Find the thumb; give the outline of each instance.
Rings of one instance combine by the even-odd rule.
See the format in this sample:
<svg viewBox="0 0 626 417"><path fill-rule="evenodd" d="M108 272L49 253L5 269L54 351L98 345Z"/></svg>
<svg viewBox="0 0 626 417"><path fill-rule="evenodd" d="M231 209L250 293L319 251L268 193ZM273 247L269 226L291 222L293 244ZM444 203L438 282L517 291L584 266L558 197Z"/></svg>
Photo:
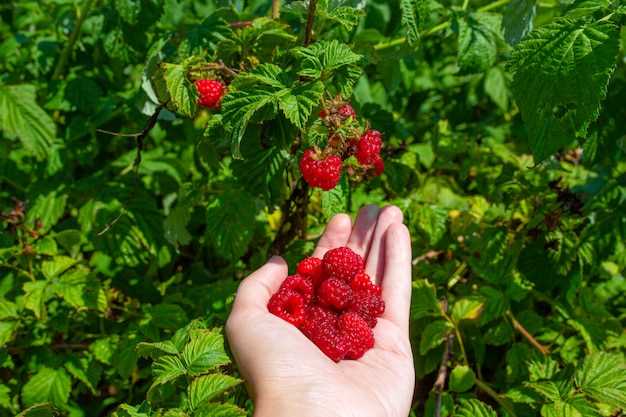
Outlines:
<svg viewBox="0 0 626 417"><path fill-rule="evenodd" d="M268 302L271 297L278 289L288 273L288 266L282 257L274 256L267 261L268 262L244 279L239 286L233 306L233 310L245 308L261 308L265 309Z"/></svg>

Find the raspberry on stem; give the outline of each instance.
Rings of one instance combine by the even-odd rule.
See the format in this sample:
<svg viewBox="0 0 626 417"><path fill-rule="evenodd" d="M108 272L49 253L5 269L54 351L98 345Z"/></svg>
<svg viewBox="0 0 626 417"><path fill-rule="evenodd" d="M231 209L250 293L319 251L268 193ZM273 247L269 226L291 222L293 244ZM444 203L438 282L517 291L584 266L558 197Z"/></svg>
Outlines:
<svg viewBox="0 0 626 417"><path fill-rule="evenodd" d="M338 183L341 177L342 162L341 158L335 155L327 156L323 158L316 154L315 149L309 148L304 153L299 164L301 172L305 181L312 187L317 187L325 190L329 190L335 187Z"/></svg>
<svg viewBox="0 0 626 417"><path fill-rule="evenodd" d="M360 164L365 165L373 165L380 157L380 153L382 146L382 136L380 132L375 130L367 130L361 137L357 145L356 157Z"/></svg>
<svg viewBox="0 0 626 417"><path fill-rule="evenodd" d="M212 79L203 79L195 81L195 85L199 95L198 100L198 104L201 106L212 109L220 107L221 100L224 94L225 88L224 84L220 81Z"/></svg>

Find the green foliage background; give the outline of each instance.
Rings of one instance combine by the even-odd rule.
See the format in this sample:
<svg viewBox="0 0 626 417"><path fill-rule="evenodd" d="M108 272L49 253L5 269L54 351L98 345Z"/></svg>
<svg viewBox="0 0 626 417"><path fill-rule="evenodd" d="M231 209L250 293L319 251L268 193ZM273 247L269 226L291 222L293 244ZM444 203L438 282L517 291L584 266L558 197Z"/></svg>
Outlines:
<svg viewBox="0 0 626 417"><path fill-rule="evenodd" d="M623 274L626 264L626 7L617 0L439 0L318 0L310 46L303 45L309 2L282 1L280 19L272 19L268 0L19 0L0 4L0 416L242 416L253 408L224 347L221 332L238 282L266 259L278 234L290 265L311 251L327 219L341 210L354 214L362 204L398 204L412 233L415 260L411 334L418 382L412 412L417 416L619 416L626 410L626 282ZM298 157L306 146L325 143L325 130L317 118L322 101L340 95L352 101L360 118L384 133L386 169L382 177L362 184L345 180L332 192L310 191L298 208L285 203L299 186ZM231 84L219 112L197 109L193 79L218 73ZM443 389L434 383L444 356L450 368ZM289 229L283 219L304 218L307 228Z"/></svg>

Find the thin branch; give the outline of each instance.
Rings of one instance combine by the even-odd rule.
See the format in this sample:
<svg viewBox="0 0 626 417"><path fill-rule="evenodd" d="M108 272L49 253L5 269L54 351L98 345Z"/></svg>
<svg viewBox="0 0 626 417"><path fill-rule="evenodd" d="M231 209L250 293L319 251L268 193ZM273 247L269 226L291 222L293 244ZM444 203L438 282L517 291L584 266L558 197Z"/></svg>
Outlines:
<svg viewBox="0 0 626 417"><path fill-rule="evenodd" d="M280 18L280 14L281 4L280 0L272 0L272 9L271 13L272 19L276 20Z"/></svg>
<svg viewBox="0 0 626 417"><path fill-rule="evenodd" d="M314 18L317 2L317 0L309 0L309 5L306 25L304 41L304 46L308 46L312 39L312 35Z"/></svg>
<svg viewBox="0 0 626 417"><path fill-rule="evenodd" d="M144 140L151 130L156 124L159 116L165 104L160 104L157 108L148 121L145 127L136 138L136 155L133 164L134 170L138 171L141 160L141 153L143 149L144 144Z"/></svg>
<svg viewBox="0 0 626 417"><path fill-rule="evenodd" d="M432 388L436 391L435 412L435 417L441 417L441 409L442 393L444 389L447 378L448 370L448 364L453 343L454 334L449 334L446 338L440 366L438 372L437 377ZM447 312L448 306L447 300L444 299L441 307L442 311Z"/></svg>
<svg viewBox="0 0 626 417"><path fill-rule="evenodd" d="M57 79L61 77L74 46L80 34L84 22L95 2L95 0L86 0L84 7L79 11L78 18L76 25L70 37L63 50L53 73L52 78Z"/></svg>
<svg viewBox="0 0 626 417"><path fill-rule="evenodd" d="M252 21L250 20L246 20L248 21L235 21L230 23L231 28L237 29L242 28L244 28L252 26Z"/></svg>
<svg viewBox="0 0 626 417"><path fill-rule="evenodd" d="M297 236L306 237L307 213L307 209L309 201L308 185L301 179L300 179L281 208L282 219L277 233L271 245L270 250L271 254L281 254L289 243Z"/></svg>
<svg viewBox="0 0 626 417"><path fill-rule="evenodd" d="M97 132L107 134L112 136L121 137L129 137L134 138L138 137L141 133L142 132L134 133L124 133L114 132L102 129L96 129Z"/></svg>
<svg viewBox="0 0 626 417"><path fill-rule="evenodd" d="M530 344L534 346L538 350L539 350L542 355L546 356L550 354L549 348L543 345L516 319L510 310L506 314L510 320L515 330L519 332L523 337L527 339Z"/></svg>

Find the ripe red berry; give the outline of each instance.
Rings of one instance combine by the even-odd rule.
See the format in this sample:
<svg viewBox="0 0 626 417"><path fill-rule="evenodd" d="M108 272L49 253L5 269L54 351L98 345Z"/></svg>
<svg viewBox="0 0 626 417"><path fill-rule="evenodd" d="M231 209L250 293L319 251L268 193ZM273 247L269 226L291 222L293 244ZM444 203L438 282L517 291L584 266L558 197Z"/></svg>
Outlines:
<svg viewBox="0 0 626 417"><path fill-rule="evenodd" d="M368 326L372 328L376 326L377 321L377 317L380 317L384 313L385 307L385 303L381 296L377 295L372 295L366 292L353 292L353 301L349 308L349 310L356 313L367 322Z"/></svg>
<svg viewBox="0 0 626 417"><path fill-rule="evenodd" d="M269 312L279 317L296 326L300 326L305 319L306 309L304 300L302 296L296 292L291 290L287 290L285 291L279 291L271 297L268 303L268 308Z"/></svg>
<svg viewBox="0 0 626 417"><path fill-rule="evenodd" d="M317 292L318 301L323 305L338 310L342 310L351 304L352 298L352 290L347 283L336 278L329 278L322 282Z"/></svg>
<svg viewBox="0 0 626 417"><path fill-rule="evenodd" d="M349 283L357 273L364 271L364 262L362 257L354 252L349 247L340 247L328 251L323 258L323 264L324 270L329 277L334 277Z"/></svg>
<svg viewBox="0 0 626 417"><path fill-rule="evenodd" d="M376 158L373 164L374 168L374 174L375 176L379 176L383 173L384 169L384 163L383 159L379 156L380 157Z"/></svg>
<svg viewBox="0 0 626 417"><path fill-rule="evenodd" d="M319 285L323 279L323 275L322 260L318 258L312 257L307 257L298 263L296 270L297 274L301 275L310 279L315 287L319 286Z"/></svg>
<svg viewBox="0 0 626 417"><path fill-rule="evenodd" d="M304 153L300 161L300 169L304 179L311 187L318 187L324 190L329 190L335 187L338 183L341 177L342 159L334 154L321 159L317 159L318 157L314 149L308 148Z"/></svg>
<svg viewBox="0 0 626 417"><path fill-rule="evenodd" d="M301 295L304 301L304 303L308 305L311 301L313 297L314 290L313 286L313 282L308 278L296 274L296 275L289 276L285 279L281 285L279 292L289 291L290 290L295 292Z"/></svg>
<svg viewBox="0 0 626 417"><path fill-rule="evenodd" d="M353 291L361 293L363 292L372 295L381 295L381 287L373 283L368 275L364 271L356 274L350 283L350 286Z"/></svg>
<svg viewBox="0 0 626 417"><path fill-rule="evenodd" d="M345 354L346 346L344 338L340 337L337 325L337 316L333 313L316 306L312 306L308 311L304 322L301 328L302 333L309 338L323 353L336 362L344 358Z"/></svg>
<svg viewBox="0 0 626 417"><path fill-rule="evenodd" d="M343 119L346 119L350 117L355 118L356 118L356 114L352 106L351 105L346 103L339 108L338 111L339 116Z"/></svg>
<svg viewBox="0 0 626 417"><path fill-rule="evenodd" d="M200 79L202 80L197 80L195 84L199 95L198 100L198 105L209 108L219 108L221 100L224 94L225 88L224 84L220 81L212 79Z"/></svg>
<svg viewBox="0 0 626 417"><path fill-rule="evenodd" d="M345 355L345 359L359 359L368 350L374 346L374 338L371 330L368 325L358 314L352 312L348 312L343 314L339 317L338 324L340 335L344 340L346 348Z"/></svg>
<svg viewBox="0 0 626 417"><path fill-rule="evenodd" d="M381 133L375 130L367 130L361 137L357 145L356 157L360 164L365 165L372 165L378 159L380 159L380 153L382 145L382 138Z"/></svg>

